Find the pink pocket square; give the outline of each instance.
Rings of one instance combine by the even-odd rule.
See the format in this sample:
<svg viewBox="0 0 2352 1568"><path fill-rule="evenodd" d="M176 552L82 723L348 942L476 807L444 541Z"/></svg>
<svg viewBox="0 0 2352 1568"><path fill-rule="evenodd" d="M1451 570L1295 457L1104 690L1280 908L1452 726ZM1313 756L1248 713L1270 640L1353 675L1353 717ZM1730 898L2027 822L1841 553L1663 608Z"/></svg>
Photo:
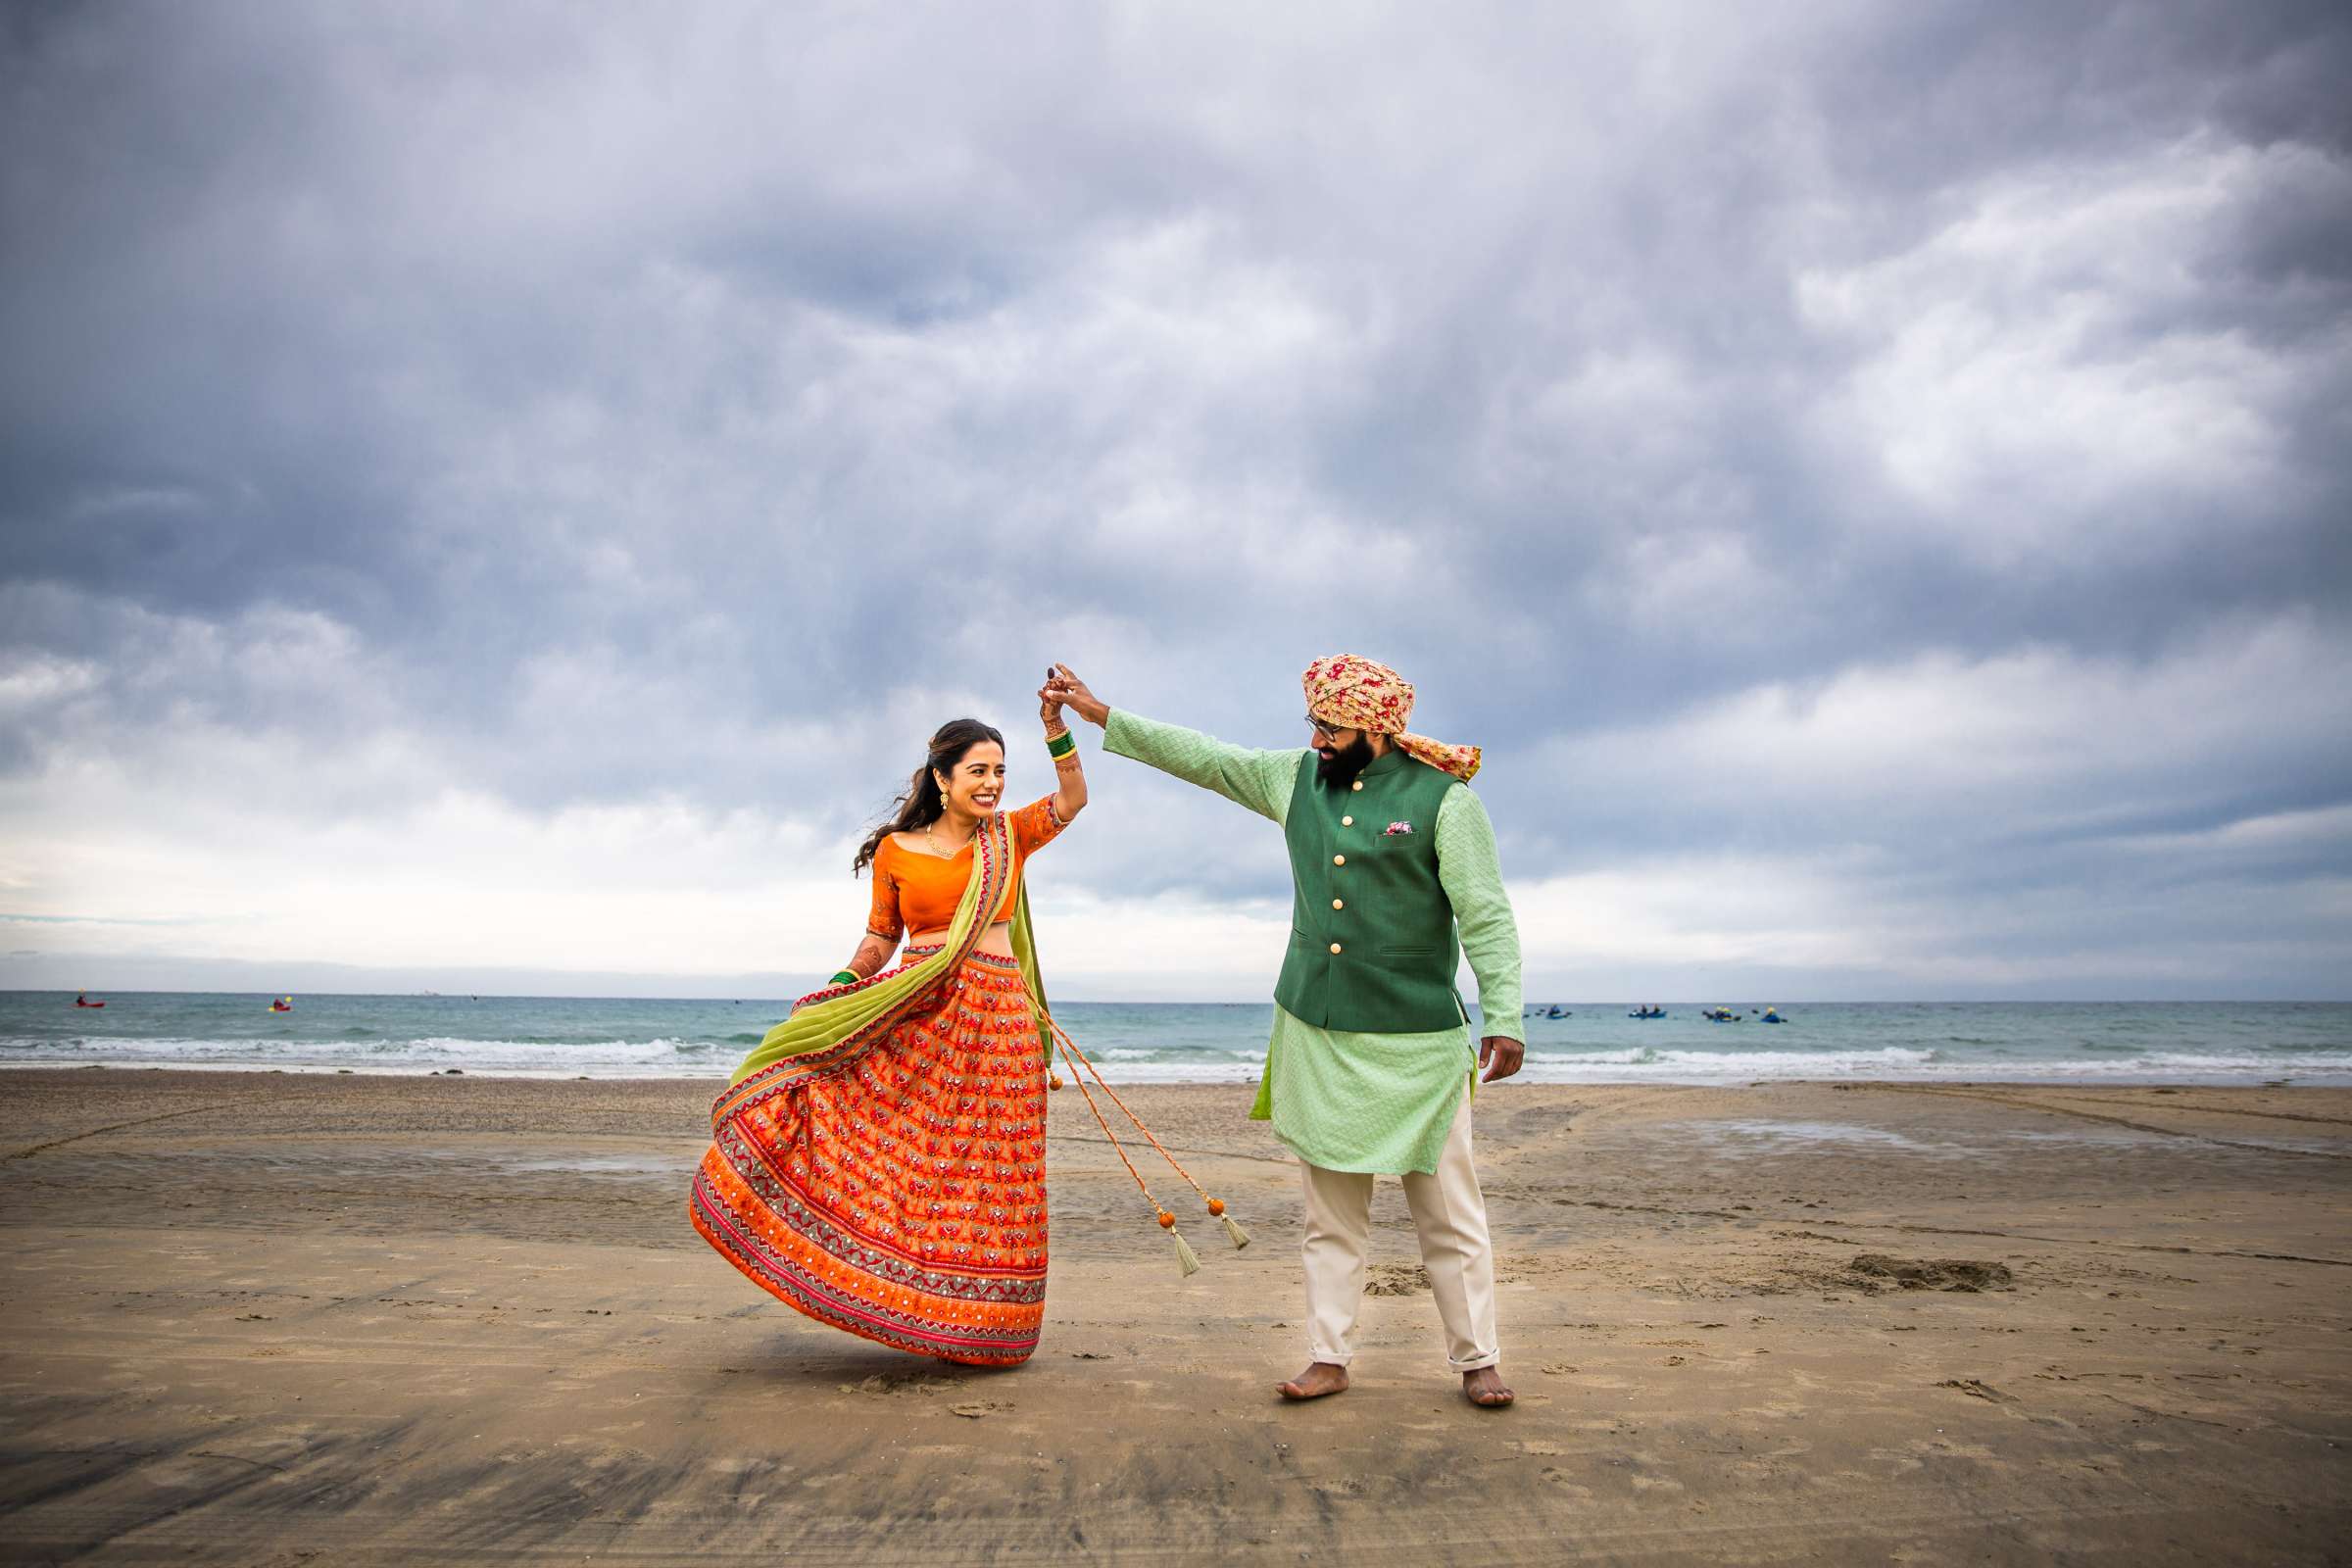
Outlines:
<svg viewBox="0 0 2352 1568"><path fill-rule="evenodd" d="M1411 834L1413 830L1410 822L1397 821L1390 823L1382 836L1392 836L1403 834Z"/></svg>

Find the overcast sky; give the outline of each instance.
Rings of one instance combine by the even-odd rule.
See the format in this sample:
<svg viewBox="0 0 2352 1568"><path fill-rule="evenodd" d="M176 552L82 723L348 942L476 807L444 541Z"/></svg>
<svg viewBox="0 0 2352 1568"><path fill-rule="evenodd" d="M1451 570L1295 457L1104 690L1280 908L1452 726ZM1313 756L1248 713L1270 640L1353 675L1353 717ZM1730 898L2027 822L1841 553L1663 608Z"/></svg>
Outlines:
<svg viewBox="0 0 2352 1568"><path fill-rule="evenodd" d="M1319 653L1370 654L1420 686L1416 729L1479 745L1536 999L2352 996L2352 25L2338 4L1627 4L1614 6L215 4L10 6L0 43L0 985L795 995L848 956L865 909L850 854L945 717L974 712L1010 732L1016 800L1051 788L1032 695L1049 660L1067 661L1110 703L1260 746L1303 745L1298 671ZM1068 997L1262 999L1288 930L1288 866L1273 827L1099 750L1086 730L1095 806L1032 869L1049 981Z"/></svg>

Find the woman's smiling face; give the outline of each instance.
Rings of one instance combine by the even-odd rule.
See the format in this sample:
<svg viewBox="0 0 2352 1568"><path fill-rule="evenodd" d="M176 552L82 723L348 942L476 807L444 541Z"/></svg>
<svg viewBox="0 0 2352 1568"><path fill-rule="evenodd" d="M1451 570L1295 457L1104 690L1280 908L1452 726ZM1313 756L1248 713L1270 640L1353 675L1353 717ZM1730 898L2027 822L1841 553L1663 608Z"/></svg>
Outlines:
<svg viewBox="0 0 2352 1568"><path fill-rule="evenodd" d="M996 743L982 740L966 750L947 774L933 772L949 805L962 813L982 819L999 809L1005 772L1004 750Z"/></svg>

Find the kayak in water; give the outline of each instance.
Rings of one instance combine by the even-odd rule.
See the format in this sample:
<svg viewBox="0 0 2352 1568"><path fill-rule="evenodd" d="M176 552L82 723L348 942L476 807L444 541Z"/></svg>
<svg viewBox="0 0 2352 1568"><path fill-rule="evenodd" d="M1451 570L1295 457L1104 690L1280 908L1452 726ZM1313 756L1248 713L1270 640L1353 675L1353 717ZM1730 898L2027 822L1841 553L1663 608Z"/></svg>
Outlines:
<svg viewBox="0 0 2352 1568"><path fill-rule="evenodd" d="M92 1001L86 997L86 993L78 994L74 1004L78 1007L103 1008L107 1004L104 1000Z"/></svg>
<svg viewBox="0 0 2352 1568"><path fill-rule="evenodd" d="M290 996L271 1001L269 1010L274 1012L289 1012L294 1010Z"/></svg>

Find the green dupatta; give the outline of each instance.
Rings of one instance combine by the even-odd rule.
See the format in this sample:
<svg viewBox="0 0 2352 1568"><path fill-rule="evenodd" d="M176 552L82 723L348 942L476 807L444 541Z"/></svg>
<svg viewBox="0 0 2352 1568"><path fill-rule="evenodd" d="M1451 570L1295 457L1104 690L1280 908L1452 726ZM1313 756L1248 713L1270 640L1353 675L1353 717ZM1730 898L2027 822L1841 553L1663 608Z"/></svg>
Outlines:
<svg viewBox="0 0 2352 1568"><path fill-rule="evenodd" d="M999 907L1007 880L1018 885L1010 940L1049 1065L1052 1057L1053 1040L1038 963L1025 885L1005 815L997 811L974 834L971 873L943 946L926 958L872 979L820 992L772 1028L738 1066L712 1109L713 1127L755 1101L859 1054L887 1032L892 1024L953 974L987 931L980 911Z"/></svg>

